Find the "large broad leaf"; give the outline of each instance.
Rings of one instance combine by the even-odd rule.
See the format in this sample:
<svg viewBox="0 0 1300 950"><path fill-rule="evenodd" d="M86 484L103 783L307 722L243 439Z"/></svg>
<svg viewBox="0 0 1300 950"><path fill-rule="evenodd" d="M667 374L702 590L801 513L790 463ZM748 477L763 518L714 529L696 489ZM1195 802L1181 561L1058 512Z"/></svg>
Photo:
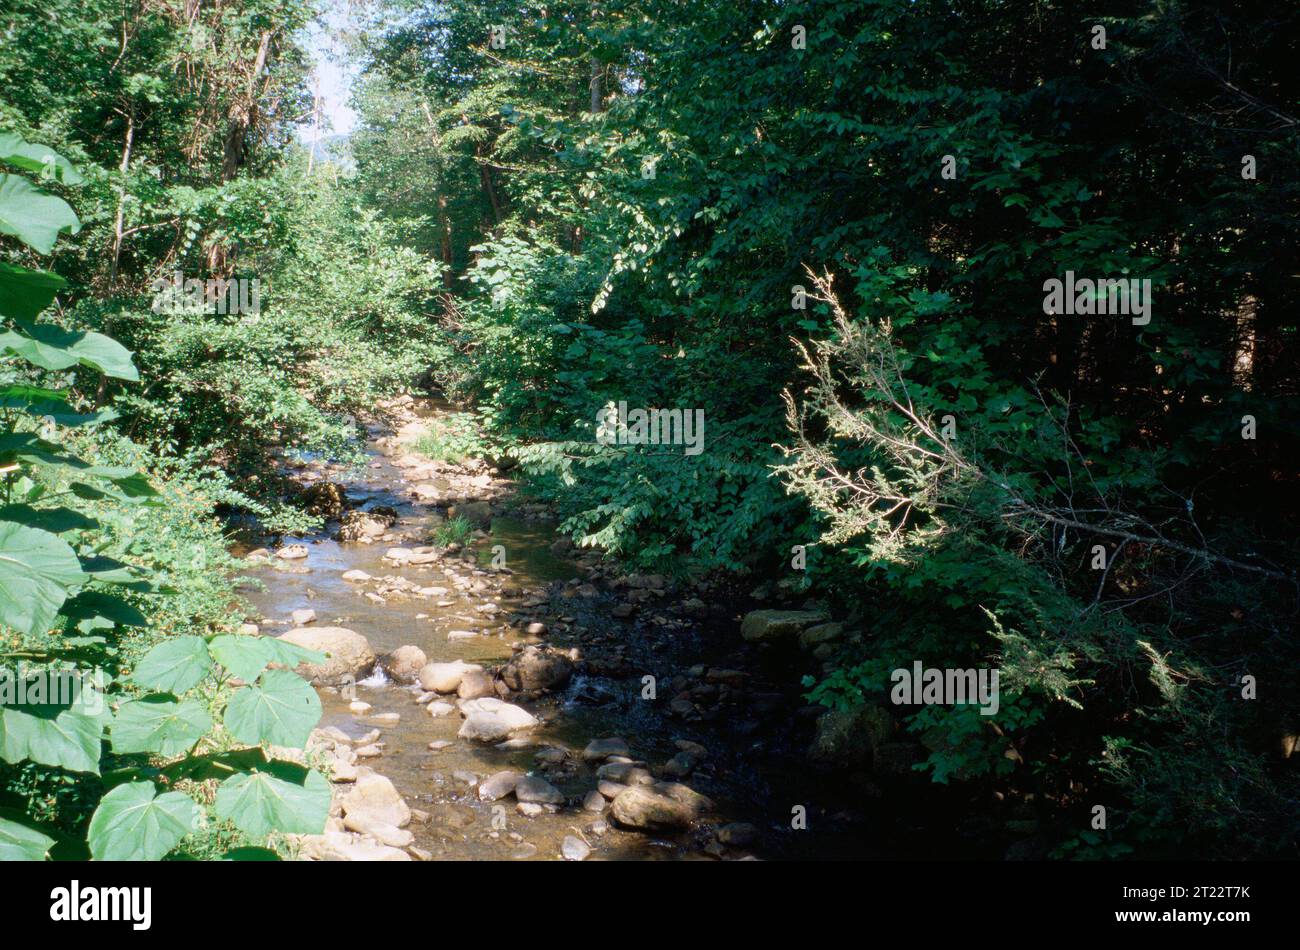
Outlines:
<svg viewBox="0 0 1300 950"><path fill-rule="evenodd" d="M68 595L68 589L85 583L87 579L76 555L68 544L56 535L46 531L10 522L0 522L0 623L29 635L49 629Z"/></svg>
<svg viewBox="0 0 1300 950"><path fill-rule="evenodd" d="M71 208L65 201L34 186L22 176L0 173L0 234L12 235L42 254L49 254L61 232L74 233L80 230L80 222Z"/></svg>
<svg viewBox="0 0 1300 950"><path fill-rule="evenodd" d="M0 758L12 763L26 760L79 772L98 773L103 729L102 717L83 713L74 708L55 706L26 706L2 705L0 709Z"/></svg>
<svg viewBox="0 0 1300 950"><path fill-rule="evenodd" d="M141 627L147 625L147 618L139 609L116 596L102 591L83 591L64 604L61 613L78 631L89 634L97 630L113 629L118 626L134 626Z"/></svg>
<svg viewBox="0 0 1300 950"><path fill-rule="evenodd" d="M218 635L210 641L209 648L213 657L234 676L249 682L255 680L272 660L273 656L268 639L258 636L230 635Z"/></svg>
<svg viewBox="0 0 1300 950"><path fill-rule="evenodd" d="M0 385L0 408L20 410L29 415L50 418L60 425L71 427L93 424L118 418L115 410L105 409L87 413L80 413L73 410L61 393L40 387L23 384Z"/></svg>
<svg viewBox="0 0 1300 950"><path fill-rule="evenodd" d="M158 494L157 490L151 485L144 474L129 467L96 465L85 470L80 474L89 475L108 480L126 497L130 499L152 497Z"/></svg>
<svg viewBox="0 0 1300 950"><path fill-rule="evenodd" d="M126 563L104 555L97 555L81 559L82 570L89 576L98 581L106 583L130 583L136 580L138 576L135 568Z"/></svg>
<svg viewBox="0 0 1300 950"><path fill-rule="evenodd" d="M223 782L216 792L215 809L218 816L231 821L241 830L256 837L262 837L274 831L297 834L321 834L329 812L331 794L329 784L319 773L292 763L273 762L255 772L236 775Z"/></svg>
<svg viewBox="0 0 1300 950"><path fill-rule="evenodd" d="M197 812L196 804L184 794L174 791L155 796L153 783L136 782L120 785L104 796L91 819L88 836L92 856L97 860L132 860L155 861L165 856L192 830Z"/></svg>
<svg viewBox="0 0 1300 950"><path fill-rule="evenodd" d="M132 353L110 337L93 331L66 330L53 324L21 322L18 329L0 333L0 351L6 350L43 369L60 370L69 368L79 363L98 370L107 376L138 382L138 373L132 362Z"/></svg>
<svg viewBox="0 0 1300 950"><path fill-rule="evenodd" d="M323 653L305 648L274 637L264 637L263 641L270 652L272 662L278 663L294 670L302 663L317 665L323 664L327 658Z"/></svg>
<svg viewBox="0 0 1300 950"><path fill-rule="evenodd" d="M268 743L302 749L321 716L321 704L315 690L296 674L283 670L272 670L263 674L259 683L239 689L230 700L224 716L225 725L234 737L249 744Z"/></svg>
<svg viewBox="0 0 1300 950"><path fill-rule="evenodd" d="M0 160L14 167L56 179L67 185L80 185L85 181L69 161L46 146L28 143L15 133L0 133Z"/></svg>
<svg viewBox="0 0 1300 950"><path fill-rule="evenodd" d="M213 723L205 709L198 703L191 700L179 702L169 695L147 697L122 704L110 727L112 747L115 752L124 753L150 752L157 753L169 758L186 752L203 736L212 729Z"/></svg>
<svg viewBox="0 0 1300 950"><path fill-rule="evenodd" d="M88 530L98 527L100 523L73 509L64 507L40 508L25 504L0 505L0 522L15 522L19 524L59 534L71 531Z"/></svg>
<svg viewBox="0 0 1300 950"><path fill-rule="evenodd" d="M178 694L182 693L198 684L212 668L212 660L205 642L201 637L187 636L166 641L152 648L138 664L132 677L135 683L147 689Z"/></svg>
<svg viewBox="0 0 1300 950"><path fill-rule="evenodd" d="M55 843L53 839L35 830L15 822L0 818L0 862L21 861L45 861L49 848Z"/></svg>
<svg viewBox="0 0 1300 950"><path fill-rule="evenodd" d="M55 443L42 439L33 432L13 432L0 435L0 465L8 465L14 462L20 462L32 466L82 470L91 468L90 464L76 457L63 452Z"/></svg>
<svg viewBox="0 0 1300 950"><path fill-rule="evenodd" d="M34 319L52 303L57 293L66 286L66 280L54 273L33 270L0 262L0 315L23 320Z"/></svg>

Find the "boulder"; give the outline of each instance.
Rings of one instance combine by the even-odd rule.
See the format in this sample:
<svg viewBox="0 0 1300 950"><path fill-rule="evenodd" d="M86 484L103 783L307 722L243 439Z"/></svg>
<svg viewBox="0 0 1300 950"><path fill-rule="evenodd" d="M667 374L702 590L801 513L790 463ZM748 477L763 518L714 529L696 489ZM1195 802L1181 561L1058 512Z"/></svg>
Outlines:
<svg viewBox="0 0 1300 950"><path fill-rule="evenodd" d="M315 484L306 489L300 497L308 513L328 519L335 519L340 517L348 506L344 487L338 483L325 481Z"/></svg>
<svg viewBox="0 0 1300 950"><path fill-rule="evenodd" d="M423 669L429 664L424 651L413 645L405 645L398 648L383 658L381 664L384 670L390 678L398 682L407 683L415 681Z"/></svg>
<svg viewBox="0 0 1300 950"><path fill-rule="evenodd" d="M741 629L742 637L748 642L775 642L798 634L809 627L827 622L830 618L822 611L798 610L760 610L750 612L743 620Z"/></svg>
<svg viewBox="0 0 1300 950"><path fill-rule="evenodd" d="M569 680L573 670L573 662L565 654L535 646L527 646L514 655L501 670L501 679L511 690L520 691L547 690L560 688Z"/></svg>
<svg viewBox="0 0 1300 950"><path fill-rule="evenodd" d="M596 774L598 779L611 781L626 785L649 785L654 784L655 780L649 770L639 763L630 762L608 762L598 768Z"/></svg>
<svg viewBox="0 0 1300 950"><path fill-rule="evenodd" d="M494 683L492 677L485 671L481 669L465 670L457 690L458 697L466 700L494 696Z"/></svg>
<svg viewBox="0 0 1300 950"><path fill-rule="evenodd" d="M341 541L359 541L374 540L382 537L397 520L396 512L391 509L376 509L368 511L352 510L342 514L337 539Z"/></svg>
<svg viewBox="0 0 1300 950"><path fill-rule="evenodd" d="M465 502L448 507L448 516L453 518L457 517L462 518L471 523L474 527L485 528L490 527L492 512L490 504L486 502Z"/></svg>
<svg viewBox="0 0 1300 950"><path fill-rule="evenodd" d="M303 559L308 557L308 547L304 544L296 543L280 547L275 553L277 557L283 560L290 560Z"/></svg>
<svg viewBox="0 0 1300 950"><path fill-rule="evenodd" d="M875 750L887 741L893 730L892 718L886 709L872 705L864 705L848 710L829 710L821 715L817 721L814 739L808 754L815 763L835 768L859 768L871 765Z"/></svg>
<svg viewBox="0 0 1300 950"><path fill-rule="evenodd" d="M482 670L479 666L459 660L448 662L427 664L418 672L418 679L422 688L439 693L451 693L456 692L466 672L473 670Z"/></svg>
<svg viewBox="0 0 1300 950"><path fill-rule="evenodd" d="M337 686L352 682L368 673L375 663L376 657L365 636L344 627L318 626L293 628L281 635L279 639L298 646L325 654L326 658L322 664L300 663L296 671L317 686Z"/></svg>
<svg viewBox="0 0 1300 950"><path fill-rule="evenodd" d="M519 801L558 805L565 801L564 795L549 782L545 779L538 776L523 775L518 778L514 790L515 797Z"/></svg>
<svg viewBox="0 0 1300 950"><path fill-rule="evenodd" d="M672 783L659 783L652 786L631 786L619 793L612 801L610 813L614 821L622 827L640 831L662 831L685 830L712 805L708 799L683 785Z"/></svg>
<svg viewBox="0 0 1300 950"><path fill-rule="evenodd" d="M582 753L583 760L587 762L603 761L611 756L626 756L630 754L627 744L621 737L608 738L591 740Z"/></svg>
<svg viewBox="0 0 1300 950"><path fill-rule="evenodd" d="M415 841L412 833L387 823L373 819L363 812L362 814L348 814L344 820L344 826L349 830L364 834L384 845L400 848L409 846Z"/></svg>
<svg viewBox="0 0 1300 950"><path fill-rule="evenodd" d="M799 640L802 647L806 649L813 649L821 645L839 640L843 636L844 624L835 622L814 625L799 632Z"/></svg>
<svg viewBox="0 0 1300 950"><path fill-rule="evenodd" d="M510 737L513 733L533 728L539 724L538 720L522 708L491 697L462 701L460 705L461 711L466 718L458 732L459 737L485 742L498 742Z"/></svg>
<svg viewBox="0 0 1300 950"><path fill-rule="evenodd" d="M479 784L478 795L481 801L496 801L513 793L521 774L515 771L505 770L494 774Z"/></svg>
<svg viewBox="0 0 1300 950"><path fill-rule="evenodd" d="M411 821L411 811L389 779L375 772L359 777L348 792L340 798L340 803L345 820L352 819L354 823L368 822L402 828Z"/></svg>

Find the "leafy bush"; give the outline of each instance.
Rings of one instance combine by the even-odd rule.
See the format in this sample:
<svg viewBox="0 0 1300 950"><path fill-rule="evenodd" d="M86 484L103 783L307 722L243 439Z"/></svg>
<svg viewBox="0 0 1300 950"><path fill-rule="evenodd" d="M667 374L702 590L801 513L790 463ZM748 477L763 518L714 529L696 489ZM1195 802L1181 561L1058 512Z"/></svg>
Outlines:
<svg viewBox="0 0 1300 950"><path fill-rule="evenodd" d="M322 832L331 796L325 778L308 768L267 758L265 745L303 748L321 713L315 690L293 673L268 668L324 658L276 640L236 634L223 540L210 519L212 479L194 475L166 479L162 493L131 462L144 454L125 440L94 431L114 414L80 408L70 379L90 370L131 383L139 378L129 352L106 335L37 319L65 284L53 273L7 264L0 266L0 310L3 314L0 443L0 652L7 664L0 702L0 856L7 860L91 856L97 859L158 859L188 847L210 851L214 836L232 844L261 844L276 832ZM48 254L60 232L78 230L80 223L65 200L15 174L0 174L0 229L40 254ZM69 162L10 134L0 137L0 162L25 171L52 167L54 180L71 187L81 180Z"/></svg>

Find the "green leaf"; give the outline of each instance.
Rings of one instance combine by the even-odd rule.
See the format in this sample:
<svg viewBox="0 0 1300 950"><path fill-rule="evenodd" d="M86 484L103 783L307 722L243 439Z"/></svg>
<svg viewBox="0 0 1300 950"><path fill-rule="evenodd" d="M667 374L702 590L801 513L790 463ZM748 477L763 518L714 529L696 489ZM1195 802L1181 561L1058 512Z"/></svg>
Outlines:
<svg viewBox="0 0 1300 950"><path fill-rule="evenodd" d="M110 337L93 331L67 330L53 324L20 322L17 329L0 333L0 350L6 350L43 369L54 370L67 369L79 363L95 369L108 376L129 381L139 381L138 373L132 362L132 353Z"/></svg>
<svg viewBox="0 0 1300 950"><path fill-rule="evenodd" d="M90 413L79 413L73 410L61 393L40 387L23 384L0 385L0 408L18 410L33 416L53 418L56 423L71 427L93 424L117 418L118 413L110 409L103 409Z"/></svg>
<svg viewBox="0 0 1300 950"><path fill-rule="evenodd" d="M173 696L163 694L123 703L110 726L112 749L120 753L151 752L170 758L184 753L213 728L212 719L200 704L191 700L177 702Z"/></svg>
<svg viewBox="0 0 1300 950"><path fill-rule="evenodd" d="M76 530L89 530L98 527L99 523L80 512L66 507L40 508L24 504L0 505L0 521L14 522L58 534Z"/></svg>
<svg viewBox="0 0 1300 950"><path fill-rule="evenodd" d="M180 694L198 684L212 668L212 660L203 637L187 636L166 641L152 648L144 657L136 668L132 678L135 683L147 689Z"/></svg>
<svg viewBox="0 0 1300 950"><path fill-rule="evenodd" d="M48 147L27 142L15 133L0 133L0 160L16 168L52 177L68 185L81 185L86 180L78 173L70 162Z"/></svg>
<svg viewBox="0 0 1300 950"><path fill-rule="evenodd" d="M324 664L327 658L325 654L287 642L275 637L264 637L263 642L270 653L271 661L285 666L291 669L295 669L302 663L317 665Z"/></svg>
<svg viewBox="0 0 1300 950"><path fill-rule="evenodd" d="M49 848L55 843L53 839L35 830L15 822L0 818L0 862L21 861L45 861Z"/></svg>
<svg viewBox="0 0 1300 950"><path fill-rule="evenodd" d="M232 821L240 830L256 837L262 837L274 831L297 834L319 834L323 832L330 805L330 786L319 773L295 764L277 761L268 764L258 771L236 775L223 782L216 792L215 810L218 817Z"/></svg>
<svg viewBox="0 0 1300 950"><path fill-rule="evenodd" d="M80 230L80 222L71 208L65 201L34 186L20 175L0 174L0 233L14 236L41 254L49 254L61 232L74 233Z"/></svg>
<svg viewBox="0 0 1300 950"><path fill-rule="evenodd" d="M174 791L155 796L153 783L135 782L118 786L102 798L91 819L88 836L92 856L97 860L159 860L174 848L193 828L197 812L196 804L184 794Z"/></svg>
<svg viewBox="0 0 1300 950"><path fill-rule="evenodd" d="M256 679L273 659L272 651L266 638L255 636L231 635L218 635L209 642L210 654L234 676L251 683Z"/></svg>
<svg viewBox="0 0 1300 950"><path fill-rule="evenodd" d="M12 763L29 759L40 764L61 767L70 771L98 773L103 725L100 717L57 706L0 706L0 758Z"/></svg>
<svg viewBox="0 0 1300 950"><path fill-rule="evenodd" d="M302 749L321 716L321 704L315 690L296 674L283 670L272 670L264 673L258 683L243 688L236 692L228 704L224 717L225 726L237 740L251 744L267 743Z"/></svg>
<svg viewBox="0 0 1300 950"><path fill-rule="evenodd" d="M274 851L268 848L251 846L232 849L225 854L221 860L226 861L262 861L277 862L281 860L280 856Z"/></svg>
<svg viewBox="0 0 1300 950"><path fill-rule="evenodd" d="M126 498L140 498L157 496L158 492L149 482L144 474L130 467L116 466L93 466L80 473L109 480Z"/></svg>
<svg viewBox="0 0 1300 950"><path fill-rule="evenodd" d="M57 274L29 269L0 262L0 314L15 319L34 319L52 303L57 293L66 286L66 281Z"/></svg>
<svg viewBox="0 0 1300 950"><path fill-rule="evenodd" d="M107 556L98 555L80 559L83 572L95 580L106 583L130 583L138 578L134 568L130 565Z"/></svg>
<svg viewBox="0 0 1300 950"><path fill-rule="evenodd" d="M146 626L148 621L144 614L134 606L109 593L101 591L82 591L64 604L61 614L82 633L90 633L96 630L112 629L118 626Z"/></svg>
<svg viewBox="0 0 1300 950"><path fill-rule="evenodd" d="M69 588L84 584L87 579L72 548L54 533L10 522L0 522L0 623L27 634L42 632L49 628L67 597Z"/></svg>

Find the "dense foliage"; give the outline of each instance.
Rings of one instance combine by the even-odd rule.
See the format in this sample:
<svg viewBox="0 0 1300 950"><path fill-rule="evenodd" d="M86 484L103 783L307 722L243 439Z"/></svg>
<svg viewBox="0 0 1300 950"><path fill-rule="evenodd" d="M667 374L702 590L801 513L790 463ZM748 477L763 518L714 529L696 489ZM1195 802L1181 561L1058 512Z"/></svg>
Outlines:
<svg viewBox="0 0 1300 950"><path fill-rule="evenodd" d="M336 188L337 168L309 167L290 137L305 105L305 57L298 40L313 11L296 0L233 4L57 2L0 7L0 636L0 857L264 857L267 844L283 852L282 833L320 833L330 801L327 782L274 747L302 748L321 711L316 692L288 669L313 656L276 640L243 634L236 570L218 512L245 509L271 530L308 526L314 519L285 502L274 460L289 450L357 456L357 431L346 416L407 385L428 363L435 344L411 338L438 272Z"/></svg>
<svg viewBox="0 0 1300 950"><path fill-rule="evenodd" d="M292 451L356 457L356 414L425 378L475 406L478 417L430 434L424 450L449 461L480 448L515 459L531 490L555 503L571 538L646 567L765 581L831 607L860 633L806 679L810 697L835 708L881 702L897 666L999 667L1005 696L991 721L967 705L893 711L924 750L918 775L1033 810L1059 856L1294 855L1297 832L1296 482L1300 119L1295 71L1300 11L1271 2L1023 0L605 0L522 4L498 0L385 0L354 5L360 123L340 163L293 146L294 129L312 115L303 31L320 13L304 1L12 0L0 6L0 384L3 388L0 641L10 660L108 670L106 714L51 737L59 717L0 717L0 854L219 854L316 821L319 790L310 774L281 775L246 747L305 739L307 709L291 734L273 734L258 708L310 694L268 670L268 641L244 637L217 513L244 509L274 531L307 527L274 463ZM601 411L616 404L704 414L699 453L599 439ZM1136 313L1100 313L1105 293L1049 304L1049 280L1127 278L1148 289ZM294 785L295 813L261 824L241 810L279 782ZM258 305L222 308L210 282L256 288ZM1104 832L1088 823L1097 804L1111 814ZM149 832L118 833L127 811Z"/></svg>
<svg viewBox="0 0 1300 950"><path fill-rule="evenodd" d="M792 545L816 543L796 586L855 611L866 637L810 683L821 702L848 706L882 696L894 667L1001 665L1007 698L993 728L968 708L927 708L903 721L931 750L921 768L937 780L983 782L1059 820L1058 854L1292 853L1296 839L1295 636L1296 279L1284 265L1299 248L1295 11L1269 3L769 2L425 3L413 0L373 38L354 144L360 188L449 270L442 324L464 357L436 367L444 383L479 400L491 425L561 508L574 538L650 564L787 574ZM596 412L619 399L632 406L704 409L707 449L697 456L596 442ZM1067 276L1149 280L1150 319L1044 310L1046 280ZM1112 809L1108 833L1093 832L1087 817L1097 803Z"/></svg>

